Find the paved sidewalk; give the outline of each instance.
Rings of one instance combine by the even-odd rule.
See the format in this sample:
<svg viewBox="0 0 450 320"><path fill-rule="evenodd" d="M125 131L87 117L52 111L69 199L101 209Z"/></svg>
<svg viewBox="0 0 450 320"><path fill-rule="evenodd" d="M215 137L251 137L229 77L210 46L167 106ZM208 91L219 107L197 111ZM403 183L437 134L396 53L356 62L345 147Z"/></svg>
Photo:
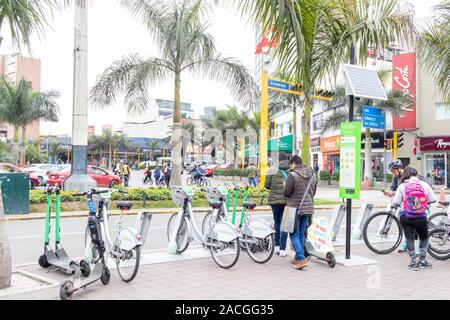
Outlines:
<svg viewBox="0 0 450 320"><path fill-rule="evenodd" d="M156 299L198 299L202 300L217 299L231 300L236 299L280 299L284 300L299 299L356 299L360 300L383 299L450 299L449 261L439 261L429 258L435 266L430 270L411 271L407 268L408 258L405 254L376 255L363 246L352 246L352 253L379 261L376 265L350 267L336 266L333 270L324 263L312 258L310 265L304 271L297 271L288 263L289 259L276 256L268 263L263 265L256 264L243 252L237 265L229 270L220 269L210 258L163 263L142 266L136 279L128 284L121 281L118 276L116 270L112 270L112 278L108 286L104 286L99 282L75 294L73 300ZM2 299L28 299L32 300L49 299L59 299L59 287L55 286L47 289L5 297ZM37 266L31 266L25 270L60 281L65 277L54 272L47 273ZM339 247L338 254L342 254L343 247Z"/></svg>

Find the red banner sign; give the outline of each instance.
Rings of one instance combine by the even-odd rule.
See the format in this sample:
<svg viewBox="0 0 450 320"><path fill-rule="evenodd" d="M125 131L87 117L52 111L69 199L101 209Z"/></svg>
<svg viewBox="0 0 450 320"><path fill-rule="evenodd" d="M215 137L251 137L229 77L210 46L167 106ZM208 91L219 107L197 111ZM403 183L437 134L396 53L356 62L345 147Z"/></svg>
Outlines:
<svg viewBox="0 0 450 320"><path fill-rule="evenodd" d="M416 55L414 52L393 56L393 73L392 86L393 90L399 90L410 95L413 104L403 109L403 114L399 116L393 116L393 125L394 129L416 129Z"/></svg>
<svg viewBox="0 0 450 320"><path fill-rule="evenodd" d="M426 138L421 138L420 141L420 147L421 151L442 151L446 150L450 151L450 137L428 137Z"/></svg>

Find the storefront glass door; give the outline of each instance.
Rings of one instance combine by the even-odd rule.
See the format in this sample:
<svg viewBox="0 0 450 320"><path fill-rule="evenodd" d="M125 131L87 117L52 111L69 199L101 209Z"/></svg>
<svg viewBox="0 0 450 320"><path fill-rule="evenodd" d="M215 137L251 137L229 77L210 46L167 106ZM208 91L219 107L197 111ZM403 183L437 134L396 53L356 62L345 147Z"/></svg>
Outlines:
<svg viewBox="0 0 450 320"><path fill-rule="evenodd" d="M447 170L450 169L446 166L447 160L446 154L442 153L443 154L438 153L434 154L425 154L425 169L426 177L432 182L434 186L446 185L448 181L447 178L448 177Z"/></svg>

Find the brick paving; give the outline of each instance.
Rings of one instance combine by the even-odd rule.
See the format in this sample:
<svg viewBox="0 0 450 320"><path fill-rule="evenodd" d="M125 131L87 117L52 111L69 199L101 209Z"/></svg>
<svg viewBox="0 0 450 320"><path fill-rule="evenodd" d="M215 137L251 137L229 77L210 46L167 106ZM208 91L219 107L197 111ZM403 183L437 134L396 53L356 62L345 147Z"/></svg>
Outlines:
<svg viewBox="0 0 450 320"><path fill-rule="evenodd" d="M79 291L74 295L73 300L147 299L152 300L172 299L176 300L191 299L207 300L214 299L224 299L228 300L239 299L280 299L284 300L299 299L350 299L360 300L383 299L450 299L449 261L438 261L428 257L434 265L433 269L415 272L407 269L408 257L404 254L392 253L388 255L377 255L361 245L352 246L352 253L379 261L378 265L347 267L337 265L333 270L325 263L312 258L310 264L305 270L297 271L288 263L289 257L274 256L270 262L264 265L255 264L243 251L237 265L228 271L218 267L211 258L162 263L142 266L135 280L128 284L121 281L118 276L116 270L111 270L112 274L111 281L107 286L103 286L100 281L84 290ZM1 299L29 299L34 300L59 299L59 287L53 287L37 291L3 297ZM37 266L30 266L25 269L33 273L59 281L63 280L64 276L54 272L48 273ZM342 254L343 247L338 247L338 254Z"/></svg>

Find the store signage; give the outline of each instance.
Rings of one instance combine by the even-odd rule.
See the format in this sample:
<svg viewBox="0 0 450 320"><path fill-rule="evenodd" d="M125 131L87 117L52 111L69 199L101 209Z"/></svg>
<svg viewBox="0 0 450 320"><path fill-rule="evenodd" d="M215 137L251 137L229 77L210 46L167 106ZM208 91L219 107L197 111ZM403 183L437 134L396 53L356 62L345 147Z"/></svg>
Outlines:
<svg viewBox="0 0 450 320"><path fill-rule="evenodd" d="M325 153L334 152L336 152L340 150L340 136L335 136L333 137L325 138L321 139L321 151Z"/></svg>
<svg viewBox="0 0 450 320"><path fill-rule="evenodd" d="M409 106L403 107L403 113L399 116L393 116L393 125L394 129L416 129L416 54L414 52L393 56L393 79L392 86L393 90L398 90L402 91L406 94L409 94L413 103Z"/></svg>
<svg viewBox="0 0 450 320"><path fill-rule="evenodd" d="M428 137L426 138L421 138L420 141L420 147L421 151L439 151L446 150L450 151L450 137Z"/></svg>
<svg viewBox="0 0 450 320"><path fill-rule="evenodd" d="M382 132L372 132L371 135L371 141L372 149L384 149L384 133ZM361 142L361 148L364 149L365 147L366 141L365 136L365 132L360 135L362 135ZM388 131L386 137L387 139L391 139L393 135L392 136L392 131Z"/></svg>
<svg viewBox="0 0 450 320"><path fill-rule="evenodd" d="M340 166L339 191L340 198L352 199L359 200L360 196L360 187L361 149L361 122L345 122L341 124Z"/></svg>

